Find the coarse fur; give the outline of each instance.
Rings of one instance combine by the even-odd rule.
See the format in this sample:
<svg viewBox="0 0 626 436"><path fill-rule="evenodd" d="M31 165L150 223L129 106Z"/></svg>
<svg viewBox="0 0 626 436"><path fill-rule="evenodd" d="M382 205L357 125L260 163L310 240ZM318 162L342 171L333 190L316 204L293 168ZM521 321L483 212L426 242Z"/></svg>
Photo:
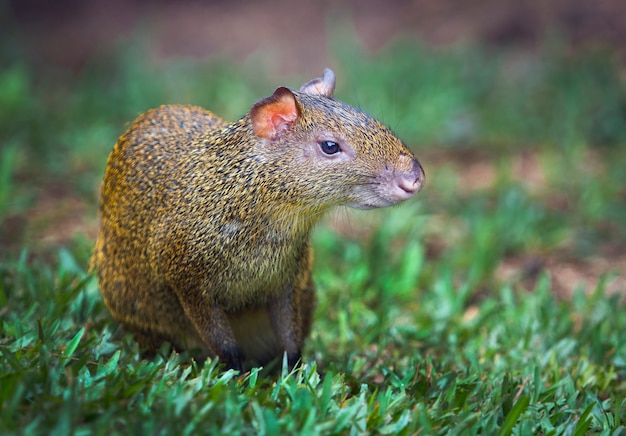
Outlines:
<svg viewBox="0 0 626 436"><path fill-rule="evenodd" d="M92 261L105 303L111 314L136 336L142 346L151 351L167 340L177 349L195 349L199 358L218 356L229 367L242 370L245 362L264 363L286 352L290 366L297 362L310 330L315 303L314 286L311 278L312 254L308 236L314 224L331 206L344 205L366 209L391 205L408 198L421 188L424 173L416 159L390 130L361 111L333 99L334 74L328 69L323 78L311 80L298 91L278 87L273 95L254 104L249 114L230 124L200 107L173 105L159 107L142 114L119 139L108 160L101 191L100 209L101 225ZM327 154L321 147L333 148L336 142L341 151Z"/></svg>

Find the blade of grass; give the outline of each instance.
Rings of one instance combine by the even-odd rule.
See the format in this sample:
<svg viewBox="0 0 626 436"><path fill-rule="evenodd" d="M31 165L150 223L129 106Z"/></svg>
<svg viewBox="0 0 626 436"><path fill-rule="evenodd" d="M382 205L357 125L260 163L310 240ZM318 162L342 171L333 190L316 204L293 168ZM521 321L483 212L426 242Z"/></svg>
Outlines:
<svg viewBox="0 0 626 436"><path fill-rule="evenodd" d="M521 396L512 408L501 427L499 433L498 431L498 436L507 436L511 435L513 429L516 423L521 416L526 410L530 402L530 396Z"/></svg>

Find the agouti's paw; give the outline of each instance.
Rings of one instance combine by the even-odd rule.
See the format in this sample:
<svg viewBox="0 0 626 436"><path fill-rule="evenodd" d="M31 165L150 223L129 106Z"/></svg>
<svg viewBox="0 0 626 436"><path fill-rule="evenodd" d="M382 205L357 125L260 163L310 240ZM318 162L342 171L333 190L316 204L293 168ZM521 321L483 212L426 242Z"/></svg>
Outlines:
<svg viewBox="0 0 626 436"><path fill-rule="evenodd" d="M225 350L226 352L220 355L220 360L226 364L227 369L233 369L243 373L243 359L238 347L234 346L228 350Z"/></svg>

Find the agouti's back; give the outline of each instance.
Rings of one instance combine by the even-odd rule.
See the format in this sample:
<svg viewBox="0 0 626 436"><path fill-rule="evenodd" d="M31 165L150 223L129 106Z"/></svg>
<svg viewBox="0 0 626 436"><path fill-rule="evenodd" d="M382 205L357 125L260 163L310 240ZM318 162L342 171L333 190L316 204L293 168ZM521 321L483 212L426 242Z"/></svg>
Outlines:
<svg viewBox="0 0 626 436"><path fill-rule="evenodd" d="M310 229L330 207L342 205L365 209L392 205L411 197L423 185L423 171L415 158L388 128L360 111L333 99L334 74L326 69L324 77L307 82L298 92L279 87L273 95L254 104L249 114L229 124L207 111L190 106L165 106L143 113L119 140L109 158L101 191L101 225L93 261L104 300L112 315L134 333L145 349L153 350L166 340L179 349L196 349L199 357L217 356L229 366L241 370L245 361L264 363L287 352L289 363L295 365L310 329L315 300L311 274Z"/></svg>

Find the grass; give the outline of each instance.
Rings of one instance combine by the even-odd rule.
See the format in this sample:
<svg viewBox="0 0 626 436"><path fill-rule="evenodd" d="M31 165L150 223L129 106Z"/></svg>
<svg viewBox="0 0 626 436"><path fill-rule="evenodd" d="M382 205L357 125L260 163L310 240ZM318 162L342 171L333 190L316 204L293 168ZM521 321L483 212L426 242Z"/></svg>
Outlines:
<svg viewBox="0 0 626 436"><path fill-rule="evenodd" d="M231 120L279 84L297 85L307 78L280 77L264 65L176 60L155 67L131 49L112 58L96 60L78 77L59 70L42 76L29 64L10 57L10 67L0 72L0 135L5 138L0 169L0 218L4 248L0 254L0 427L2 434L218 433L387 434L626 434L626 306L623 295L626 195L626 91L618 65L605 53L567 54L557 46L526 56L496 53L473 47L436 51L405 41L370 58L352 46L337 49L338 98L361 107L390 124L419 155L429 179L419 198L395 208L357 213L337 212L318 228L314 236L319 307L301 369L269 377L256 370L244 375L220 371L215 361L200 366L164 348L155 360L141 360L136 343L108 316L87 266L95 222L96 192L108 152L126 124L147 107L170 102L201 104ZM57 210L68 205L68 197L84 205L65 214ZM70 225L79 236L51 237Z"/></svg>

